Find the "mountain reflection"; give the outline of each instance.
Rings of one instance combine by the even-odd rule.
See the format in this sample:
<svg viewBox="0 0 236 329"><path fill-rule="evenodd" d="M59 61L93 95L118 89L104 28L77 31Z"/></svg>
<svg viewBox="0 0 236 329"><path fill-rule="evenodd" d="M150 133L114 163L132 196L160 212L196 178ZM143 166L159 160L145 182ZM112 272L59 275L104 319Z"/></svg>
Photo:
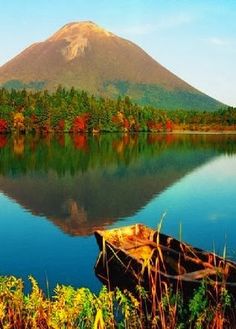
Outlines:
<svg viewBox="0 0 236 329"><path fill-rule="evenodd" d="M103 227L123 217L131 216L153 199L155 195L161 192L198 167L223 153L231 154L236 152L236 135L168 135L154 134L126 135L113 135L109 134L100 136L74 135L62 135L41 137L31 136L8 137L0 135L0 190L25 208L33 214L44 216L70 235L87 235L92 233L94 229Z"/></svg>

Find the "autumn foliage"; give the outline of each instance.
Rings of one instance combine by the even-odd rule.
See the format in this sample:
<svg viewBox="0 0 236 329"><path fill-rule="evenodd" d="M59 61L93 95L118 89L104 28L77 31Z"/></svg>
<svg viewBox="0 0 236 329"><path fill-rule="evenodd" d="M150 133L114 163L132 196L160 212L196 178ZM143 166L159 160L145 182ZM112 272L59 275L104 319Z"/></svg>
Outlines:
<svg viewBox="0 0 236 329"><path fill-rule="evenodd" d="M6 120L2 119L0 119L0 133L4 133L7 132L8 128L8 124Z"/></svg>
<svg viewBox="0 0 236 329"><path fill-rule="evenodd" d="M166 131L171 132L173 129L173 122L171 120L167 120L166 123Z"/></svg>
<svg viewBox="0 0 236 329"><path fill-rule="evenodd" d="M166 289L162 288L163 292L160 295L160 301L156 307L152 304L152 310L150 310L149 303L149 297L143 286L133 287L137 292L136 296L127 290L121 290L118 287L111 291L103 286L97 295L88 288L75 288L58 284L55 288L51 298L45 294L39 286L38 282L30 275L29 279L32 287L27 295L24 291L24 283L22 279L11 276L0 276L0 328L8 329L54 329L65 328L69 329L78 328L92 328L96 329L117 328L135 329L152 328L167 328L171 329L182 328L213 328L217 329L232 328L231 324L235 323L235 303L226 289L222 289L219 293L219 297L213 301L203 281L200 287L192 292L191 297L185 304L181 290L175 293L174 289Z"/></svg>
<svg viewBox="0 0 236 329"><path fill-rule="evenodd" d="M88 128L88 122L89 116L87 113L76 117L74 120L72 130L75 133L86 132Z"/></svg>
<svg viewBox="0 0 236 329"><path fill-rule="evenodd" d="M52 132L91 133L95 134L103 132L171 132L174 130L182 130L216 131L223 130L232 131L236 131L236 109L231 107L220 109L214 112L203 112L195 110L185 111L181 109L177 110L162 110L149 106L143 106L132 103L131 99L127 96L123 98L112 99L90 96L84 91L78 91L73 88L67 90L59 86L56 91L52 93L46 91L39 91L35 92L23 90L14 90L0 89L0 133L5 133L9 131L28 132L33 132L47 134Z"/></svg>
<svg viewBox="0 0 236 329"><path fill-rule="evenodd" d="M149 131L154 132L159 132L163 130L163 126L162 123L153 121L154 120L149 120L147 124Z"/></svg>
<svg viewBox="0 0 236 329"><path fill-rule="evenodd" d="M19 112L18 112L14 114L13 122L13 126L16 130L20 131L24 131L25 127L24 122L24 117L23 113Z"/></svg>

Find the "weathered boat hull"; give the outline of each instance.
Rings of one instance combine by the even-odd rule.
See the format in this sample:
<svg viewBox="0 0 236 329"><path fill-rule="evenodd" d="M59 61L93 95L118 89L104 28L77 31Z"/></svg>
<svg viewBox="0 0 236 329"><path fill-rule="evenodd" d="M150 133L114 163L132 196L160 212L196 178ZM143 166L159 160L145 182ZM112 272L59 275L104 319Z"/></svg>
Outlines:
<svg viewBox="0 0 236 329"><path fill-rule="evenodd" d="M124 289L135 291L137 285L139 285L152 294L160 294L168 287L172 286L173 290L181 290L185 296L192 295L193 290L199 286L204 278L211 292L216 292L223 287L236 297L236 264L212 253L206 252L179 241L171 237L152 230L142 225L129 226L129 227L105 231L98 231L94 233L101 251L95 266L95 273L101 281L112 289L117 286Z"/></svg>

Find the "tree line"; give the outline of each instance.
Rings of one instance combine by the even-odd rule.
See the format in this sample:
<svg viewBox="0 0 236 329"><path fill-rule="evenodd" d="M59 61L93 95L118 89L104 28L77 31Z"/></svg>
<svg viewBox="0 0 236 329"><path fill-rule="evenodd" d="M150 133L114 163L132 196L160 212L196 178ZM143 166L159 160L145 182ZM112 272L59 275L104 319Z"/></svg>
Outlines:
<svg viewBox="0 0 236 329"><path fill-rule="evenodd" d="M46 90L42 91L31 91L0 88L0 133L5 133L14 131L26 133L31 132L47 133L52 132L71 132L75 133L84 132L91 132L95 133L102 132L155 132L190 129L191 130L207 130L211 128L218 130L225 127L230 130L235 129L236 121L236 108L231 107L225 108L212 112L177 110L162 110L149 106L141 106L131 101L128 95L122 98L112 99L88 95L87 92L76 90L72 88L68 90L59 86L55 92L50 93Z"/></svg>

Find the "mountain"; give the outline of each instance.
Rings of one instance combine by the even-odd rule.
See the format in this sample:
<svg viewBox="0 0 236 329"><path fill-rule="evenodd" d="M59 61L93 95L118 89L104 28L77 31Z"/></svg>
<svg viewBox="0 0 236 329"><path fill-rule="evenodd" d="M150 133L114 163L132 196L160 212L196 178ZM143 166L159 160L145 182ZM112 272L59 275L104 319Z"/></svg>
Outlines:
<svg viewBox="0 0 236 329"><path fill-rule="evenodd" d="M45 41L33 44L0 68L0 85L9 88L49 89L53 90L60 84L68 88L73 87L85 90L96 95L115 97L127 95L136 102L143 105L148 104L159 108L209 110L214 110L223 106L223 104L197 90L173 74L157 62L138 46L105 30L94 23L89 21L70 23L64 26L53 35Z"/></svg>

